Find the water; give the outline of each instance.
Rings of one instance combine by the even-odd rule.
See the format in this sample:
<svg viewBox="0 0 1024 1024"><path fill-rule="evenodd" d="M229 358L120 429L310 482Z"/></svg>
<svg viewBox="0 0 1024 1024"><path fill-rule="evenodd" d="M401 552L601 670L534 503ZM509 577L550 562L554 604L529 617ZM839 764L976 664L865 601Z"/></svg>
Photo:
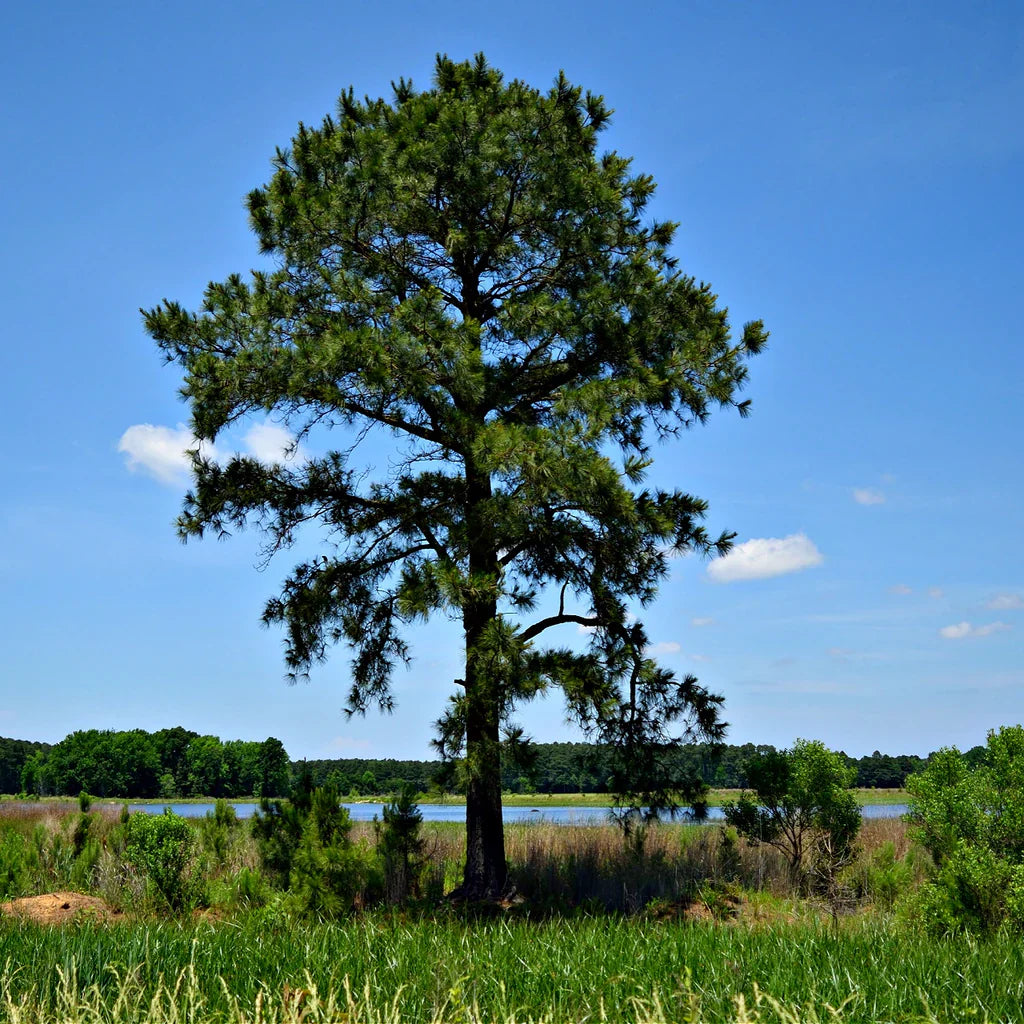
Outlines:
<svg viewBox="0 0 1024 1024"><path fill-rule="evenodd" d="M586 825L605 824L609 819L609 809L600 807L554 806L537 809L519 806L504 806L503 819L506 823L541 822L570 825ZM214 810L214 803L130 804L128 810L157 814L162 813L166 805L175 813L184 817L202 817ZM465 823L465 806L461 804L421 804L419 807L425 821L454 822ZM353 821L371 821L374 817L382 818L383 803L343 803ZM862 806L862 817L867 818L895 818L907 812L907 804L883 804ZM257 802L231 802L239 818L250 818L258 807ZM705 820L709 822L724 821L724 813L720 807L710 807Z"/></svg>

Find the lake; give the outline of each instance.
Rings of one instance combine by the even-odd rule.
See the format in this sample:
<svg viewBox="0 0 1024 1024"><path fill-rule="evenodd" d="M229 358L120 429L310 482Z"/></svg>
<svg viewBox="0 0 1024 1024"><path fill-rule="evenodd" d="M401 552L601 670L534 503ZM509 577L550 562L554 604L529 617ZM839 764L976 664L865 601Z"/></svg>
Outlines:
<svg viewBox="0 0 1024 1024"><path fill-rule="evenodd" d="M608 808L594 807L556 806L534 809L523 806L504 806L502 819L507 823L540 822L570 825L598 825L608 822ZM167 805L175 813L184 817L201 817L213 811L214 803L129 804L129 810L159 815ZM424 821L465 822L465 804L419 804ZM382 819L383 803L342 803L354 821L371 821L375 816ZM895 818L907 812L907 804L862 806L862 817L867 818ZM239 818L251 818L259 803L230 801ZM710 807L705 821L712 822L725 820L721 807Z"/></svg>

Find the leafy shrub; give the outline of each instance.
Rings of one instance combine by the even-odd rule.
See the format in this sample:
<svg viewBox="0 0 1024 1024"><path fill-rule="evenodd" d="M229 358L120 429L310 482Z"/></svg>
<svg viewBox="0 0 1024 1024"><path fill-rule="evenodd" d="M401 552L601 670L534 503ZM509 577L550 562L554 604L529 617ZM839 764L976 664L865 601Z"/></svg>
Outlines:
<svg viewBox="0 0 1024 1024"><path fill-rule="evenodd" d="M726 821L753 845L766 844L780 850L788 858L793 879L807 874L829 883L834 880L837 871L851 861L862 820L859 807L851 791L856 771L847 767L841 755L828 750L820 741L798 740L791 750L769 751L748 761L746 771L753 793L744 792L739 801L724 804Z"/></svg>
<svg viewBox="0 0 1024 1024"><path fill-rule="evenodd" d="M907 820L912 823L915 837L930 851L937 869L935 877L909 905L931 929L940 932L992 932L1004 924L1024 931L1024 729L1019 725L988 733L986 762L973 768L955 747L939 751L922 771L908 777L907 788L911 796Z"/></svg>
<svg viewBox="0 0 1024 1024"><path fill-rule="evenodd" d="M167 809L159 816L142 813L132 814L125 826L125 855L127 860L146 876L148 893L154 902L177 913L194 905L199 895L198 886L189 875L189 867L194 845L194 834L185 820Z"/></svg>

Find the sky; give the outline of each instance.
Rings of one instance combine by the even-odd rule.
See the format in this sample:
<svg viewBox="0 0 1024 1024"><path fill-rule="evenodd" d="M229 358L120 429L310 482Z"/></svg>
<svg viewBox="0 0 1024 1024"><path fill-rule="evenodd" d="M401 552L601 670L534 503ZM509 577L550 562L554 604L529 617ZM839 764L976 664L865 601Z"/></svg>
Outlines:
<svg viewBox="0 0 1024 1024"><path fill-rule="evenodd" d="M572 81L603 95L616 114L602 140L659 183L651 215L680 222L674 251L686 272L712 283L735 327L761 317L772 334L768 349L750 363L750 418L724 412L655 453L654 479L707 499L709 529L737 531L737 548L722 561L679 558L644 620L660 663L724 695L730 741L788 745L803 737L852 753L913 753L983 743L988 729L1024 721L1024 480L1022 465L1024 353L1016 328L1024 271L1024 6L1008 3L533 2L249 3L56 2L9 9L0 54L2 189L0 372L7 397L0 460L0 735L54 742L75 729L184 726L225 739L279 737L292 757L428 757L432 727L459 672L460 633L441 623L411 630L412 666L395 674L396 713L347 719L348 655L340 649L303 684L286 686L281 632L259 626L260 612L296 559L288 554L263 566L252 533L181 545L173 526L188 481L181 452L191 439L177 369L163 365L138 313L168 297L195 309L208 282L261 265L242 197L268 179L274 149L331 111L343 88L378 97L401 76L427 88L437 52L462 60L480 51L507 75L546 88L562 68ZM577 739L556 699L526 708L519 718L536 740ZM280 424L256 418L223 443L272 460L285 440Z"/></svg>

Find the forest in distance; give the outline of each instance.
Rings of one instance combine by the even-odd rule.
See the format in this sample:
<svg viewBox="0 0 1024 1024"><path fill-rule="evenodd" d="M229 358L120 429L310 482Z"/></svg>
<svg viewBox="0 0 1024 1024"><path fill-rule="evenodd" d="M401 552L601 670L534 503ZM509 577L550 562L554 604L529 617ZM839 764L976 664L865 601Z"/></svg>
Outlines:
<svg viewBox="0 0 1024 1024"><path fill-rule="evenodd" d="M341 793L357 797L394 793L406 784L419 792L461 792L458 765L438 761L363 758L290 760L281 741L269 736L265 741L223 740L178 726L150 733L143 730L78 730L54 745L0 737L0 794L75 796L84 791L99 797L142 798L288 796L293 782L305 776L316 786L331 784ZM531 744L523 751L503 751L502 780L506 793L607 793L606 752L600 745L564 742ZM681 744L670 753L678 769L714 788L743 788L748 785L745 766L753 756L776 748L748 743L740 745ZM926 766L934 755L892 755L875 752L856 759L840 752L848 767L856 770L855 786L865 788L902 788L908 775ZM963 755L972 766L983 759L986 747L976 746Z"/></svg>

